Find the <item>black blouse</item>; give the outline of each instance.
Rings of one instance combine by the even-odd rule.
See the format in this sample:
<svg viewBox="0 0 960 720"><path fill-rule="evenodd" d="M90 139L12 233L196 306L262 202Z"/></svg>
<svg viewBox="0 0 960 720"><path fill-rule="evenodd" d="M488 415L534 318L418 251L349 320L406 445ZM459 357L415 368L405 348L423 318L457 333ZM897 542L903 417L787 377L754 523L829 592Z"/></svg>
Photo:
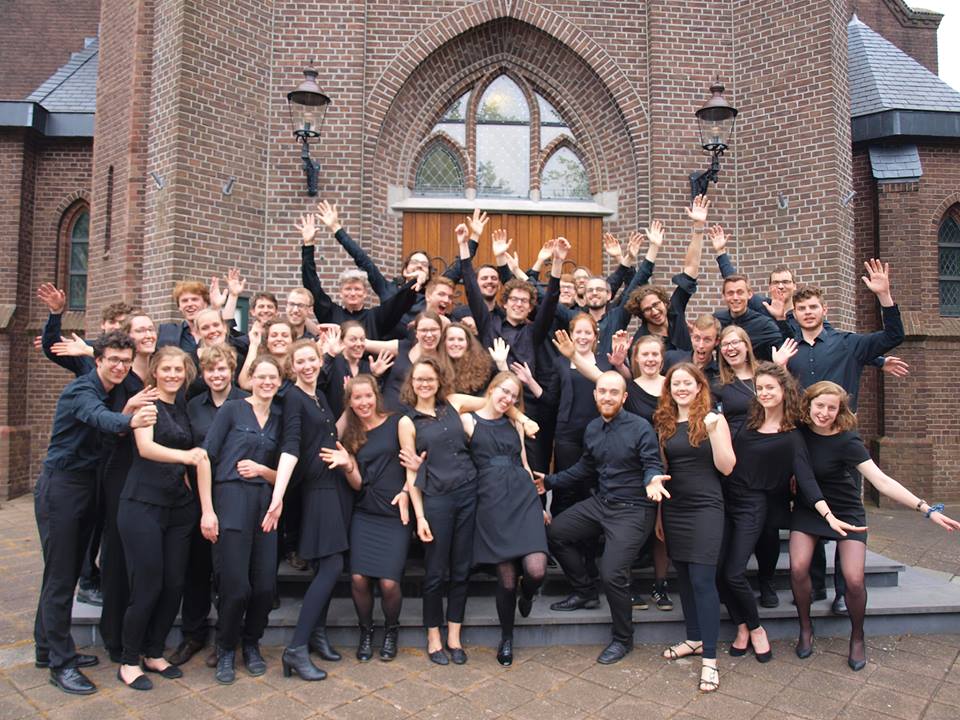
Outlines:
<svg viewBox="0 0 960 720"><path fill-rule="evenodd" d="M810 456L813 470L818 484L832 509L857 508L861 506L861 478L855 467L871 458L859 434L853 430L829 436L820 435L806 427L802 431Z"/></svg>
<svg viewBox="0 0 960 720"><path fill-rule="evenodd" d="M477 473L467 446L467 438L458 412L445 402L436 406L435 415L411 411L410 416L416 429L416 453L428 452L426 459L419 468L415 484L425 495L441 495L446 494L476 480Z"/></svg>
<svg viewBox="0 0 960 720"><path fill-rule="evenodd" d="M272 403L266 424L261 428L251 404L244 399L226 400L217 414L204 442L204 447L207 451L213 468L213 483L246 482L269 484L263 477L242 478L237 470L237 463L245 458L274 469L277 465L283 427L282 408L276 403Z"/></svg>
<svg viewBox="0 0 960 720"><path fill-rule="evenodd" d="M715 384L712 389L719 410L724 416L730 428L731 437L735 437L745 423L755 396L754 380L742 380L738 378L727 384Z"/></svg>
<svg viewBox="0 0 960 720"><path fill-rule="evenodd" d="M130 499L165 507L180 507L193 501L194 495L185 482L186 466L180 463L159 462L142 458L134 441L133 445L134 455L121 495L121 499ZM172 404L156 401L157 421L153 428L154 442L166 448L185 450L194 447L190 423L184 402L178 401Z"/></svg>
<svg viewBox="0 0 960 720"><path fill-rule="evenodd" d="M287 389L282 399L284 432L281 451L296 456L298 460L291 482L295 484L302 481L308 481L312 484L333 487L340 478L341 473L330 470L327 464L320 459L319 453L322 448L335 449L337 438L335 419L322 393L313 398L295 385Z"/></svg>
<svg viewBox="0 0 960 720"><path fill-rule="evenodd" d="M390 503L404 486L406 477L405 470L399 460L398 426L401 415L394 414L387 417L381 425L367 432L367 441L355 454L362 480L362 484L355 505L357 511L392 517L399 517L399 509Z"/></svg>
<svg viewBox="0 0 960 720"><path fill-rule="evenodd" d="M625 410L646 420L651 423L659 401L659 396L652 395L635 382L632 381L627 383L627 398L624 407Z"/></svg>
<svg viewBox="0 0 960 720"><path fill-rule="evenodd" d="M731 489L774 491L785 491L792 476L796 477L799 490L804 500L811 506L823 498L812 469L806 443L799 429L774 433L762 433L744 426L734 439L734 450L737 462L728 484Z"/></svg>

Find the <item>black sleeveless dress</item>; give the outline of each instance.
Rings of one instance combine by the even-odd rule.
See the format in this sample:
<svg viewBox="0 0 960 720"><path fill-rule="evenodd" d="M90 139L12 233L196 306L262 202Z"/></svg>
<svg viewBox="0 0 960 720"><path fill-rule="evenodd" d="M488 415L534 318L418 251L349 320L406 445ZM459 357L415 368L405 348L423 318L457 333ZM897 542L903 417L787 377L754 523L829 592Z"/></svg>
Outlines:
<svg viewBox="0 0 960 720"><path fill-rule="evenodd" d="M497 563L521 557L534 552L548 552L542 507L534 483L522 464L520 440L516 428L507 417L489 421L473 413L475 425L469 451L478 470L478 497L473 557L474 563Z"/></svg>
<svg viewBox="0 0 960 720"><path fill-rule="evenodd" d="M724 529L724 504L720 472L714 467L711 444L708 437L696 447L691 446L688 439L688 422L678 422L676 433L666 441L664 448L667 464L667 472L672 479L664 484L672 498L662 501L662 516L666 546L671 559L682 562L715 565L719 559Z"/></svg>
<svg viewBox="0 0 960 720"><path fill-rule="evenodd" d="M362 480L362 485L355 503L350 525L350 568L352 573L370 577L402 580L413 523L403 526L397 507L390 503L402 489L406 478L405 471L399 461L398 425L401 415L395 414L387 417L383 423L367 433L367 442L355 453ZM410 518L414 518L411 506Z"/></svg>

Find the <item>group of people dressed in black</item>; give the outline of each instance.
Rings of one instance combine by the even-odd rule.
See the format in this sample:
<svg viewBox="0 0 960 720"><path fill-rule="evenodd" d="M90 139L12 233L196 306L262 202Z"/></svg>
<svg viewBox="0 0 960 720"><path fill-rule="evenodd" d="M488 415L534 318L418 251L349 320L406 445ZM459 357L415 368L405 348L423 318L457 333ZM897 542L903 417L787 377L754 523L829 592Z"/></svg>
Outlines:
<svg viewBox="0 0 960 720"><path fill-rule="evenodd" d="M868 335L837 331L827 322L824 295L816 286L796 287L792 271L782 267L770 272L769 297L755 295L726 252L727 237L719 225L706 228L710 202L700 196L686 209L691 234L681 269L666 287L650 283L665 231L657 221L622 245L608 234L603 245L618 267L605 279L582 268L563 274L571 243L560 237L545 243L532 267L523 271L505 230L490 233L495 265L472 265L488 219L478 210L455 230L459 256L440 274L423 251L405 258L400 276L390 281L341 226L335 206L324 202L296 223L302 238L302 285L287 292L285 307L268 291L250 297L250 331L242 333L233 319L246 282L232 269L223 283L179 282L172 293L184 320L157 326L147 314L120 303L107 309L96 341L61 337L64 293L46 283L37 292L51 313L39 342L48 358L77 374L57 403L48 453L34 494L45 568L35 629L37 667L49 667L51 683L69 693L90 694L97 689L81 671L99 658L77 653L69 629L74 591L81 578L81 600L90 599L99 547L100 633L121 682L138 691L152 688L151 675L180 678L181 666L209 644L211 597L216 597L215 649L206 660L219 683L235 682L237 650L249 675L267 671L259 645L276 601L278 561L312 573L282 665L283 675L322 681L310 653L332 663L342 658L326 636L327 610L338 578L347 570L359 627L358 660L397 657L404 572L413 542L422 545L424 625L428 660L442 665L468 662L461 636L473 567L483 565L497 576L496 607L502 631L496 661L512 664L515 613L527 618L552 560L560 565L573 591L550 611L598 607L601 589L611 612L612 638L597 662L615 664L634 646L633 609L647 604L630 580L637 558L652 555L656 578L650 597L660 609L672 609L666 578L673 565L687 636L664 651L666 660L702 655L699 691L716 691L721 602L737 629L728 652L766 662L773 658L745 567L752 553L758 559L761 605L779 603L773 583L782 528L790 529L790 579L800 623L796 654L808 658L815 638L809 607L823 590L823 540L836 540L838 589L833 608L851 616L849 664L856 671L866 663L864 639L866 529L860 479L950 531L960 525L875 466L856 430L857 390L867 364L899 376L908 368L888 353L904 339L885 264L870 259L862 280L880 302L884 328ZM723 310L687 319L708 237L723 278ZM342 272L336 301L317 276L315 253L321 226L349 253L358 268ZM179 611L183 641L166 657L164 644ZM375 652L375 583L385 626ZM453 302L461 282L466 304ZM380 303L368 306L368 285Z"/></svg>

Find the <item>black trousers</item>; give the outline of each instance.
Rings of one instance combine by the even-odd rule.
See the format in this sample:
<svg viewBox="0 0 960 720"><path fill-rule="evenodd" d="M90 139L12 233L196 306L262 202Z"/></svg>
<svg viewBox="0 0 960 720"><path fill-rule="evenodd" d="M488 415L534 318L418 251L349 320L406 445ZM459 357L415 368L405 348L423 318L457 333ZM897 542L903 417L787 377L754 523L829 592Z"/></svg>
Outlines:
<svg viewBox="0 0 960 720"><path fill-rule="evenodd" d="M50 668L55 669L70 665L76 655L76 648L70 632L73 597L95 521L96 505L96 476L94 472L69 472L50 470L45 468L38 479L34 490L35 510L44 563L44 568L34 630L37 659L49 659Z"/></svg>
<svg viewBox="0 0 960 720"><path fill-rule="evenodd" d="M257 643L263 635L272 606L276 577L277 532L264 533L259 526L270 504L272 489L268 484L244 483L227 483L233 487L223 488L214 483L214 508L218 513L221 528L218 540L213 547L213 561L218 583L219 600L218 605L217 641L218 647L229 650L234 649L239 641L248 644Z"/></svg>
<svg viewBox="0 0 960 720"><path fill-rule="evenodd" d="M100 568L98 564L98 557L100 553L105 517L105 500L102 486L102 482L98 482L98 490L96 502L96 520L87 549L79 580L79 587L86 590L93 589L100 589ZM98 480L103 471L103 464L98 467Z"/></svg>
<svg viewBox="0 0 960 720"><path fill-rule="evenodd" d="M705 659L716 659L716 652L720 623L720 604L716 580L716 566L703 564L673 561L677 572L680 594L688 640L701 641L703 646L702 652Z"/></svg>
<svg viewBox="0 0 960 720"><path fill-rule="evenodd" d="M175 508L163 507L128 499L121 499L117 522L126 557L130 599L123 621L123 664L138 665L141 656L156 658L162 656L166 638L176 618L183 589L192 528L198 523L198 509L195 503Z"/></svg>
<svg viewBox="0 0 960 720"><path fill-rule="evenodd" d="M443 623L443 606L444 580L447 579L447 609L446 618L448 622L462 623L464 619L474 538L477 500L477 488L475 483L469 483L445 495L423 495L424 514L429 524L434 540L424 544L425 577L422 594L423 598L423 623L426 628L440 627Z"/></svg>
<svg viewBox="0 0 960 720"><path fill-rule="evenodd" d="M185 581L182 598L181 613L181 630L184 638L206 644L209 636L208 618L211 607L211 579L213 568L211 543L203 537L198 522L191 529Z"/></svg>
<svg viewBox="0 0 960 720"><path fill-rule="evenodd" d="M771 524L768 520L761 532L754 550L758 566L758 579L772 582L776 572L776 567L780 552L780 542L779 529L775 523Z"/></svg>
<svg viewBox="0 0 960 720"><path fill-rule="evenodd" d="M737 625L745 623L752 630L759 627L759 620L756 597L746 577L747 563L765 527L769 497L765 491L739 490L735 493L728 493L725 498L724 552L722 556L720 577L721 597L728 610L732 622Z"/></svg>
<svg viewBox="0 0 960 720"><path fill-rule="evenodd" d="M613 627L613 638L631 646L633 641L632 610L630 588L630 566L653 529L656 513L653 504L606 504L597 496L593 496L568 509L549 525L548 538L550 548L577 594L587 597L595 595L594 585L587 571L580 544L602 535L605 540L604 551L598 563L601 581L610 607Z"/></svg>
<svg viewBox="0 0 960 720"><path fill-rule="evenodd" d="M103 599L99 629L106 648L111 655L121 654L123 646L123 623L130 597L125 554L117 522L121 495L132 460L132 448L125 445L130 440L122 438L111 454L100 477L104 514L104 526L101 550L101 588Z"/></svg>
<svg viewBox="0 0 960 720"><path fill-rule="evenodd" d="M551 490L552 495L550 512L555 517L576 504L590 497L590 488L584 484ZM560 472L573 466L579 460L583 453L582 442L557 438L554 445L554 472Z"/></svg>

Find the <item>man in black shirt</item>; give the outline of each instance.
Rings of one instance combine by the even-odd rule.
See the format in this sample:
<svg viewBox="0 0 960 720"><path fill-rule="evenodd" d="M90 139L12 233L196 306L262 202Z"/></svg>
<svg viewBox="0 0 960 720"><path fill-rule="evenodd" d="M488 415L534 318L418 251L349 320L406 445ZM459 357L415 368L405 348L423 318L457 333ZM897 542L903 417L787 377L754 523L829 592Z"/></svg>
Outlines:
<svg viewBox="0 0 960 720"><path fill-rule="evenodd" d="M600 576L610 608L613 625L613 639L597 658L601 664L612 664L622 659L633 647L632 610L630 588L630 566L653 529L661 481L670 478L664 475L657 440L651 425L644 419L622 410L626 397L626 382L617 372L607 371L597 379L594 396L600 416L589 423L584 436L583 456L573 467L542 479L545 490L596 480L595 495L576 504L557 517L549 527L548 538L551 551L575 590L566 600L551 604L551 609L564 611L597 606L599 602L579 546L582 542L604 535L604 551L599 563Z"/></svg>
<svg viewBox="0 0 960 720"><path fill-rule="evenodd" d="M131 416L109 411L108 393L124 380L133 362L134 342L118 330L99 337L94 346L95 369L67 384L57 403L47 456L35 488L35 508L44 561L44 570L34 630L37 667L50 667L50 683L71 694L92 694L97 688L77 668L98 664L97 656L77 654L70 630L72 601L89 536L95 522L97 476L96 469L101 460L100 433L127 433L133 428L152 425L156 418L156 407L148 404Z"/></svg>

